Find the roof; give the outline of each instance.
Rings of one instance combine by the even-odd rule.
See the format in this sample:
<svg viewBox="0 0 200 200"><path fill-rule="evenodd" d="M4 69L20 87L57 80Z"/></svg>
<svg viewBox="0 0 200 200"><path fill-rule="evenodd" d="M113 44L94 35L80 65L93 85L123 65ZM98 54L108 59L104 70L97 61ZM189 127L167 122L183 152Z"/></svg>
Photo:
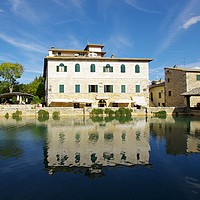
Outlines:
<svg viewBox="0 0 200 200"><path fill-rule="evenodd" d="M180 94L183 96L200 96L200 87L196 88L195 88L187 92Z"/></svg>
<svg viewBox="0 0 200 200"><path fill-rule="evenodd" d="M68 60L66 61L75 60L81 60L96 61L100 60L101 61L125 61L130 62L134 61L141 62L150 62L154 59L150 58L117 58L101 57L77 57L61 56L46 56L45 58L48 60Z"/></svg>
<svg viewBox="0 0 200 200"><path fill-rule="evenodd" d="M180 68L176 66L172 68L165 67L167 68L163 68L166 69L173 70L177 70L187 72L200 72L200 68Z"/></svg>
<svg viewBox="0 0 200 200"><path fill-rule="evenodd" d="M149 88L160 87L164 87L165 86L165 82L160 82L162 83L158 83L149 85Z"/></svg>
<svg viewBox="0 0 200 200"><path fill-rule="evenodd" d="M25 93L17 92L14 92L10 93L5 93L0 95L0 98L4 98L16 96L20 96L29 97L33 97L33 95Z"/></svg>

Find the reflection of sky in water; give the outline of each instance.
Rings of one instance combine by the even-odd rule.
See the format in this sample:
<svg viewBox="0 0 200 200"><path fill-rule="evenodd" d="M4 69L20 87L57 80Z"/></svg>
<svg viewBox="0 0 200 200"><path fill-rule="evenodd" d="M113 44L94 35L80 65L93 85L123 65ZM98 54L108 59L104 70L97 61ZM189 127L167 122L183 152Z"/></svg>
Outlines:
<svg viewBox="0 0 200 200"><path fill-rule="evenodd" d="M199 148L200 142L199 129L199 119L191 118L170 118L165 119L153 118L134 118L128 121L124 120L111 120L103 121L80 117L73 119L71 118L41 122L34 119L23 119L20 121L2 118L0 122L0 190L2 199L39 199L59 199L63 198L76 199L114 199L179 199L184 200L188 199L195 200L200 198L200 172L199 167L200 159Z"/></svg>

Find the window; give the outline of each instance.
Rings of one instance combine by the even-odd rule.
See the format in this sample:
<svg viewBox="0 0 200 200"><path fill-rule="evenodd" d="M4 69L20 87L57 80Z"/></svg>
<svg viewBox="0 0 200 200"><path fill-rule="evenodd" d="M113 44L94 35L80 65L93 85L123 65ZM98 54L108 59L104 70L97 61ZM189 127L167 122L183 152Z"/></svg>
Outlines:
<svg viewBox="0 0 200 200"><path fill-rule="evenodd" d="M121 93L125 93L126 91L126 86L125 85L121 85Z"/></svg>
<svg viewBox="0 0 200 200"><path fill-rule="evenodd" d="M64 93L64 85L59 85L59 93Z"/></svg>
<svg viewBox="0 0 200 200"><path fill-rule="evenodd" d="M58 56L61 56L61 52L58 52Z"/></svg>
<svg viewBox="0 0 200 200"><path fill-rule="evenodd" d="M112 93L113 91L113 85L104 85L104 91L105 93L109 92Z"/></svg>
<svg viewBox="0 0 200 200"><path fill-rule="evenodd" d="M161 98L161 92L159 92L159 98Z"/></svg>
<svg viewBox="0 0 200 200"><path fill-rule="evenodd" d="M140 85L136 85L135 87L136 93L140 93Z"/></svg>
<svg viewBox="0 0 200 200"><path fill-rule="evenodd" d="M107 65L103 67L103 72L113 72L113 66L110 66L110 64L107 64Z"/></svg>
<svg viewBox="0 0 200 200"><path fill-rule="evenodd" d="M121 66L121 73L125 73L125 65L123 63Z"/></svg>
<svg viewBox="0 0 200 200"><path fill-rule="evenodd" d="M167 82L170 82L170 80L171 79L167 78Z"/></svg>
<svg viewBox="0 0 200 200"><path fill-rule="evenodd" d="M75 85L75 93L80 93L80 85Z"/></svg>
<svg viewBox="0 0 200 200"><path fill-rule="evenodd" d="M200 81L200 75L197 75L196 78L197 81Z"/></svg>
<svg viewBox="0 0 200 200"><path fill-rule="evenodd" d="M91 64L90 67L90 72L95 72L95 64Z"/></svg>
<svg viewBox="0 0 200 200"><path fill-rule="evenodd" d="M67 72L67 66L66 66L62 63L59 64L61 65L56 66L56 71L59 72Z"/></svg>
<svg viewBox="0 0 200 200"><path fill-rule="evenodd" d="M135 73L140 73L140 67L137 63L137 65L135 65Z"/></svg>
<svg viewBox="0 0 200 200"><path fill-rule="evenodd" d="M75 72L80 72L80 64L77 63L75 66Z"/></svg>
<svg viewBox="0 0 200 200"><path fill-rule="evenodd" d="M172 95L170 90L169 92L168 90L168 96L171 96Z"/></svg>
<svg viewBox="0 0 200 200"><path fill-rule="evenodd" d="M91 92L97 93L98 91L98 85L89 85L88 88L89 93L93 93Z"/></svg>

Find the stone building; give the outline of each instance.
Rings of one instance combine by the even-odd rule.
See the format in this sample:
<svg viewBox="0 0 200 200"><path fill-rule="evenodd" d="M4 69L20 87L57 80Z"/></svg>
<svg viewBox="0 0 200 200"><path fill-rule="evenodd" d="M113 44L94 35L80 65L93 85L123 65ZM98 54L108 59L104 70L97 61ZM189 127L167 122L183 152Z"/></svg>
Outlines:
<svg viewBox="0 0 200 200"><path fill-rule="evenodd" d="M161 79L157 81L152 81L151 85L149 85L149 96L150 94L149 101L149 106L152 107L164 107L165 105L165 88L164 88L165 86L165 82L161 81L163 80Z"/></svg>
<svg viewBox="0 0 200 200"><path fill-rule="evenodd" d="M45 96L45 99L47 106L63 106L79 108L85 107L129 107L135 105L148 106L149 98L148 84L149 76L149 62L153 60L150 58L116 58L112 55L111 57L103 57L106 53L103 49L104 45L94 44L88 44L84 50L72 50L56 49L53 47L49 50L49 54L44 59Z"/></svg>
<svg viewBox="0 0 200 200"><path fill-rule="evenodd" d="M168 107L186 107L187 103L186 99L182 94L186 92L191 91L192 89L200 87L200 69L182 68L177 67L177 66L172 67L174 68L165 68L165 105ZM195 107L198 105L196 104L200 102L200 97L198 96L192 96L190 99L190 105L191 107Z"/></svg>

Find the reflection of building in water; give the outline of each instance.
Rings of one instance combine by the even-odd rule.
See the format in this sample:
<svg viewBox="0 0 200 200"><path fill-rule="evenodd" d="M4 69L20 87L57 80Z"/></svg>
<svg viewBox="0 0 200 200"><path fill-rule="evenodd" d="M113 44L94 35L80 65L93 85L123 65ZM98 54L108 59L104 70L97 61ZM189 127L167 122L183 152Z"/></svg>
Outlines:
<svg viewBox="0 0 200 200"><path fill-rule="evenodd" d="M72 167L86 167L91 169L91 172L102 172L97 166L102 166L100 167L109 166L122 165L131 166L137 164L145 165L149 163L149 153L150 149L149 140L149 129L147 124L144 119L140 120L132 121L128 124L119 124L116 120L108 123L94 123L91 121L86 121L81 124L81 122L73 122L73 124L65 125L59 123L55 124L48 123L47 148L47 152L46 162L48 166L46 166L49 170L52 169L56 171L56 168L63 166Z"/></svg>
<svg viewBox="0 0 200 200"><path fill-rule="evenodd" d="M173 155L181 154L185 154L189 153L198 152L200 151L200 132L199 121L191 118L176 118L160 119L156 118L156 120L152 120L150 123L150 129L152 134L157 136L161 138L165 138L166 140L166 152L169 154L175 154Z"/></svg>

